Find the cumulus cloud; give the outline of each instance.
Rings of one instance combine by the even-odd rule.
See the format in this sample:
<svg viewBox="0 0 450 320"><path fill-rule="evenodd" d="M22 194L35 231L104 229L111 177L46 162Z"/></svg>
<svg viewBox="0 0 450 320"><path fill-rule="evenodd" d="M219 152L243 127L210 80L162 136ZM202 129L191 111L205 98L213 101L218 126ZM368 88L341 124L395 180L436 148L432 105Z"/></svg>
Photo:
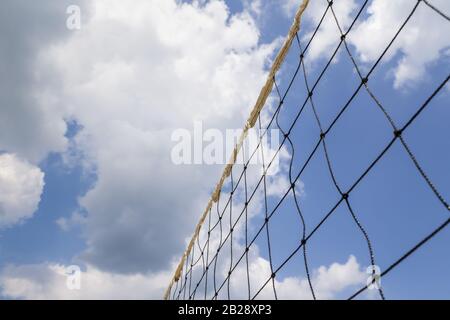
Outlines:
<svg viewBox="0 0 450 320"><path fill-rule="evenodd" d="M265 78L269 59L280 41L265 45L259 44L259 31L251 15L246 11L231 16L224 2L183 4L173 1L136 1L130 2L97 0L89 6L82 5L82 13L93 12L89 19L84 16L82 29L57 43L43 43L33 49L36 53L32 63L26 69L29 73L41 75L42 83L31 77L28 81L41 89L39 93L44 96L43 107L36 109L40 116L49 117L64 125L60 128L52 121L42 121L57 130L50 133L63 142L57 147L37 142L42 148L35 152L25 145L21 150L29 158L37 161L50 151L60 151L66 148L65 117L80 124L80 131L70 142L70 149L65 156L80 161L87 169L95 172L97 180L93 188L80 199L81 210L74 213L73 217L57 219L57 223L64 231L79 223L88 246L81 258L89 264L88 270L98 270L132 274L154 272L170 267L170 260L184 249L183 239L191 233L222 167L174 166L170 159L170 133L177 128L191 128L194 119L202 120L205 126L222 129L242 126ZM253 5L245 9L255 13L258 7Z"/></svg>
<svg viewBox="0 0 450 320"><path fill-rule="evenodd" d="M222 166L177 166L171 163L172 131L178 128L192 129L194 120L202 120L205 128L241 128L265 78L268 62L279 41L266 45L259 44L259 31L251 15L246 11L231 15L225 3L219 1L184 3L176 1L138 1L98 0L91 3L91 18L83 24L82 29L65 42L48 48L40 60L42 66L49 67L59 80L52 92L52 99L64 102L68 117L79 123L82 128L73 140L71 152L75 149L82 155L87 168L92 168L97 176L96 184L79 201L84 213L83 226L87 249L81 256L88 262L105 270L128 273L160 270L168 266L173 255L177 256L183 249L183 239L190 234L220 173ZM64 220L59 220L61 226L65 227Z"/></svg>
<svg viewBox="0 0 450 320"><path fill-rule="evenodd" d="M313 271L311 280L317 299L336 299L338 294L344 290L363 285L368 278L354 256L350 256L346 262L342 264L337 262L333 263L329 266L321 266L317 269ZM303 300L312 299L312 295L310 289L309 284L307 279L302 277L287 277L281 280L275 279L275 285L279 299L294 299ZM270 265L268 261L260 257L250 263L252 279L256 288L262 286L270 276ZM243 299L242 293L246 292L245 281L246 274L244 270L240 270L240 277L234 277L232 283L236 294L240 294ZM258 296L259 299L274 299L271 283L264 288Z"/></svg>
<svg viewBox="0 0 450 320"><path fill-rule="evenodd" d="M57 264L38 264L40 265L9 266L4 269L0 275L0 292L4 297L19 299L161 299L171 274L164 272L145 274L123 275L102 271L92 266L88 266L80 275L80 290L72 290L67 286L69 266ZM327 267L323 265L313 272L312 282L318 299L330 299L337 298L339 293L346 289L353 288L364 284L367 277L354 256L350 256L345 264L334 263ZM277 293L281 299L312 299L307 279L299 277L287 277L281 280L276 280ZM249 265L252 283L255 288L261 287L271 274L269 262L263 258L254 256ZM231 296L237 299L246 299L247 287L246 269L239 267L233 274L230 284ZM270 285L259 294L258 299L273 299L273 293Z"/></svg>
<svg viewBox="0 0 450 320"><path fill-rule="evenodd" d="M442 35L450 33L450 27L447 21L433 11L422 2L413 17L389 51L385 59L385 63L400 55L399 59L394 69L394 87L401 88L406 86L410 83L415 84L425 77L427 67L442 57L449 56L448 49L450 45L450 38ZM367 19L357 26L354 32L350 33L350 41L356 48L359 55L363 62L374 62L385 48L407 16L417 1L410 0L390 1L383 1L377 0L372 2L367 11L368 15ZM445 0L435 0L431 3L445 12L450 12L450 2ZM370 41L367 41L367 35L370 35Z"/></svg>
<svg viewBox="0 0 450 320"><path fill-rule="evenodd" d="M0 13L0 38L4 41L0 42L0 58L3 62L0 67L0 131L0 149L17 154L35 163L46 157L49 152L60 152L65 150L67 142L65 137L66 127L63 104L58 104L48 91L48 85L56 79L50 77L45 67L38 70L38 57L52 45L57 43L68 37L70 33L65 24L65 10L69 4L83 4L81 0L72 1L66 0L60 1L44 0L37 2L32 2L24 0L4 0L2 4L2 9Z"/></svg>
<svg viewBox="0 0 450 320"><path fill-rule="evenodd" d="M422 1L413 17L384 57L382 63L387 63L395 59L395 65L392 70L394 81L394 87L398 89L415 85L426 78L426 69L440 59L449 57L450 38L441 35L450 33L450 28L447 21L428 7ZM373 64L379 57L417 2L413 0L386 1L382 0L374 0L369 5L352 30L348 35L347 40L355 49L360 62L361 66ZM338 29L330 9L309 49L309 61L313 62L318 59L329 58L340 40ZM360 4L353 0L334 1L333 7L342 30L346 31L355 17ZM305 13L305 17L310 24L310 28L315 27L318 23L327 5L327 1L311 1ZM444 12L450 12L450 2L443 0L436 0L431 3ZM312 30L302 38L308 40L312 34Z"/></svg>
<svg viewBox="0 0 450 320"><path fill-rule="evenodd" d="M163 272L152 274L121 275L102 271L92 266L87 266L86 270L82 271L80 274L79 290L66 284L71 281L70 275L74 275L69 266L58 264L44 264L35 265L11 266L4 268L0 276L0 293L5 297L17 299L26 299L37 300L48 299L67 300L86 299L90 300L97 299L161 299L163 291L170 278L169 274Z"/></svg>
<svg viewBox="0 0 450 320"><path fill-rule="evenodd" d="M251 13L252 13L257 17L258 17L262 14L263 10L263 1L261 0L243 0L243 4L246 9Z"/></svg>
<svg viewBox="0 0 450 320"><path fill-rule="evenodd" d="M82 226L84 223L86 218L85 217L81 212L76 211L75 213L74 211L70 217L61 217L55 220L55 222L62 231L68 231L73 229L73 228Z"/></svg>
<svg viewBox="0 0 450 320"><path fill-rule="evenodd" d="M32 217L38 206L44 186L44 173L37 167L19 158L13 154L0 154L0 228L9 227Z"/></svg>
<svg viewBox="0 0 450 320"><path fill-rule="evenodd" d="M291 155L287 149L285 145L280 149L278 154L279 160L278 165L273 168L272 174L267 176L267 195L270 196L275 197L279 199L288 191L291 186L289 178L289 170L290 162L294 160L291 159ZM295 188L297 198L305 195L305 185L301 180L297 180ZM275 153L276 149L274 149L267 152L271 157L264 157L267 159L271 159ZM291 173L293 181L295 178L295 174ZM291 196L292 192L288 195Z"/></svg>
<svg viewBox="0 0 450 320"><path fill-rule="evenodd" d="M282 3L282 7L284 14L288 17L293 17L296 12L296 11L303 0L283 0Z"/></svg>
<svg viewBox="0 0 450 320"><path fill-rule="evenodd" d="M329 59L340 40L340 33L330 9L324 19L321 26L316 35L314 40L311 42L307 57L309 62L315 62L316 60L324 58ZM349 27L354 17L354 12L358 6L355 0L340 0L333 3L334 11L342 29L345 30ZM324 13L328 4L327 0L321 1L310 1L307 9L305 12L305 19L310 25L310 32L307 32L303 37L304 40L309 41L313 33L314 29L318 24Z"/></svg>

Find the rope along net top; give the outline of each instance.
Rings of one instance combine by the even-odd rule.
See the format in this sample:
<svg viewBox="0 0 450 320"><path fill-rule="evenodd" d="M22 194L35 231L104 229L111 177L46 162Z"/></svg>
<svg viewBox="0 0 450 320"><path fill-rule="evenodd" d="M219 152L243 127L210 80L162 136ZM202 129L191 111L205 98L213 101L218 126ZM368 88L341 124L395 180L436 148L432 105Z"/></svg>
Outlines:
<svg viewBox="0 0 450 320"><path fill-rule="evenodd" d="M301 268L305 275L304 286L308 292L307 298L319 298L311 270L309 255L310 242L315 238L338 210L344 210L354 227L357 239L363 240L368 262L375 267L377 258L368 228L354 204L352 196L382 160L395 148L400 150L415 172L442 212L440 221L424 234L416 235L414 244L401 252L370 282L349 294L348 299L357 298L379 279L395 269L427 242L447 228L449 223L449 202L433 182L409 145L405 134L430 107L432 101L444 91L450 76L448 71L426 95L424 99L416 102L413 113L401 123L392 115L389 108L371 84L371 79L400 36L419 10L430 10L436 18L450 23L448 14L429 1L423 0L415 1L395 30L385 30L392 36L370 67L361 65L352 51L348 39L370 4L369 0L361 1L350 23L342 23L335 9L337 1L323 0L326 6L313 31L306 36L299 35L301 18L310 1L305 0L298 9L292 26L284 44L274 62L265 85L239 139L229 162L198 224L186 251L165 294L164 299L234 299L280 298L277 289L277 280L292 261L296 261L295 267ZM389 130L390 134L381 148L373 151L374 156L352 182L345 186L339 181L329 142L345 114L356 112L356 100L365 93L373 105L359 105L358 108L371 108L380 114ZM348 73L357 78L357 83L350 93L336 108L336 113L326 122L318 111L320 101L316 93L338 58L338 52L342 52L341 59L348 59ZM307 224L307 213L302 203L302 179L320 151L323 155L323 160L319 165L329 178L329 184L338 198L325 212L314 212L317 221ZM307 59L326 19L334 22L336 29L337 46L327 54L326 62L313 78L310 64ZM296 246L283 250L284 258L276 263L273 241L272 221L287 212L295 212L297 233L285 236L295 238ZM272 181L268 173L282 154L287 155L286 187L274 201ZM308 112L318 133L309 151L293 137L296 130L308 116ZM289 52L297 61L284 88L279 84L280 69ZM278 129L281 134L280 144L270 153L263 142L271 129ZM264 275L256 275L252 264L259 251L264 251L268 261ZM256 128L258 140L255 148L247 152L243 146L250 128ZM294 92L294 83L299 81L303 84L302 100L289 104L290 95L297 99L299 92ZM386 298L382 287L376 287L376 293L382 299ZM262 163L256 170L251 162L258 157Z"/></svg>

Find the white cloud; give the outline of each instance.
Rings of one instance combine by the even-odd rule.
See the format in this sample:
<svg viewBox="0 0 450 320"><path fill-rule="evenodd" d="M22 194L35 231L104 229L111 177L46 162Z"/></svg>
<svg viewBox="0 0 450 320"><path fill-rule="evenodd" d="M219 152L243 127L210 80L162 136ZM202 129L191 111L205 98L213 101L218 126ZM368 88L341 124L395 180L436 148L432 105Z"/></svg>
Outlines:
<svg viewBox="0 0 450 320"><path fill-rule="evenodd" d="M327 268L322 266L314 273L313 282L314 287L317 291L318 297L325 299L331 298L337 293L345 289L350 286L365 285L368 276L360 266L355 257L351 255L345 264L333 263Z"/></svg>
<svg viewBox="0 0 450 320"><path fill-rule="evenodd" d="M171 163L170 150L174 144L170 139L172 131L177 128L192 128L194 120L203 120L205 128L241 128L266 76L267 63L279 41L264 46L259 43L259 31L251 15L246 11L231 16L224 2L216 1L204 3L182 4L175 1L146 1L98 0L92 3L92 16L74 36L58 46L52 46L40 57L41 65L52 70L59 78L59 86L54 87L52 99L65 102L68 116L76 121L83 127L72 143L84 157L83 162L95 170L97 180L93 188L79 200L86 213L82 223L88 248L82 257L90 263L105 270L129 273L155 271L168 266L173 255L177 256L184 249L182 240L191 233L223 166L177 166ZM66 227L65 221L60 220L60 225Z"/></svg>
<svg viewBox="0 0 450 320"><path fill-rule="evenodd" d="M328 266L322 266L311 270L311 281L317 299L336 299L341 298L341 293L350 290L355 290L366 283L367 275L358 262L355 256L351 255L345 263L335 262ZM261 256L258 246L253 244L248 255L251 298L255 295L259 289L264 286L271 275L270 262ZM278 299L312 299L310 288L306 276L298 276L294 275L281 278L279 274L275 280ZM230 279L230 296L234 299L248 299L247 271L245 262L241 261L234 270ZM220 261L217 265L217 283L221 284L228 274L230 262L229 246L225 245L222 250ZM240 241L233 243L233 260L235 264L245 249L243 237L243 221L234 238ZM257 299L274 299L274 294L271 281L270 281L258 295ZM213 257L220 242L218 232L211 234L209 257ZM193 283L199 280L203 267L199 264L194 268L193 277ZM213 288L212 281L209 281L208 296L213 297ZM218 298L226 298L225 289ZM250 219L254 218L254 213L250 213ZM194 261L199 257L195 256ZM225 216L224 221L228 220Z"/></svg>
<svg viewBox="0 0 450 320"><path fill-rule="evenodd" d="M243 4L245 9L252 13L257 17L258 17L262 14L263 10L263 5L262 0L243 0Z"/></svg>
<svg viewBox="0 0 450 320"><path fill-rule="evenodd" d="M268 176L267 181L267 196L274 196L279 198L283 196L288 190L291 186L288 177L288 175L285 171L283 174L279 174L272 176ZM304 184L300 179L296 183L295 187L296 197L300 197L305 195L305 188Z"/></svg>
<svg viewBox="0 0 450 320"><path fill-rule="evenodd" d="M9 227L32 217L38 206L44 186L44 173L37 167L23 160L12 154L0 154L0 228Z"/></svg>
<svg viewBox="0 0 450 320"><path fill-rule="evenodd" d="M283 0L282 3L282 8L285 15L290 18L294 16L298 8L303 0Z"/></svg>
<svg viewBox="0 0 450 320"><path fill-rule="evenodd" d="M5 297L17 299L160 299L172 274L165 272L146 274L122 275L102 271L92 266L87 266L86 270L81 272L80 285L80 290L69 290L66 284L67 280L67 266L56 264L42 264L38 265L9 266L4 269L0 275L0 293ZM335 299L341 291L365 284L367 276L363 271L354 256L350 256L345 264L334 263L327 267L323 266L313 271L312 282L318 299ZM307 279L299 277L288 277L281 280L276 280L277 296L282 299L312 299ZM270 275L270 266L268 261L260 257L252 256L249 266L253 290L252 295L256 293L255 289L263 285ZM236 299L247 299L247 275L245 267L238 267L231 278L230 287L232 297ZM258 299L273 299L271 284L258 295Z"/></svg>
<svg viewBox="0 0 450 320"><path fill-rule="evenodd" d="M49 152L62 152L66 149L67 140L65 136L66 129L64 105L55 100L49 90L54 80L45 67L38 68L37 57L49 47L70 35L65 26L65 10L69 4L82 4L85 0L64 0L60 1L44 0L38 2L3 0L0 15L0 38L4 40L0 44L0 61L8 61L0 66L0 150L16 154L34 163L38 162L45 158Z"/></svg>
<svg viewBox="0 0 450 320"><path fill-rule="evenodd" d="M394 69L394 87L400 88L422 81L426 75L426 70L429 65L441 58L449 54L444 51L450 47L450 38L445 35L450 33L450 26L448 22L428 7L422 2L414 15L386 55L383 62L387 62L399 55L401 56ZM356 46L360 58L365 62L374 62L382 52L399 28L417 1L411 0L388 1L376 0L371 3L368 9L369 16L350 33L349 42ZM435 0L431 3L445 12L450 12L450 2L446 0ZM371 41L366 41L369 34Z"/></svg>
<svg viewBox="0 0 450 320"><path fill-rule="evenodd" d="M315 60L324 58L329 59L340 40L340 33L330 9L328 11L317 33L308 50L306 57L310 62ZM349 27L354 17L354 11L358 6L355 0L340 0L333 3L334 11L342 29L345 30ZM311 31L305 34L302 38L308 42L311 37L316 26L317 26L328 4L326 0L322 1L310 1L307 9L305 12L305 18L311 25L310 29Z"/></svg>
<svg viewBox="0 0 450 320"><path fill-rule="evenodd" d="M75 212L74 211L70 217L61 217L55 220L55 222L62 231L68 231L75 227L77 227L81 226L85 223L86 217L80 212Z"/></svg>
<svg viewBox="0 0 450 320"><path fill-rule="evenodd" d="M55 222L62 231L69 231L71 226L70 222L71 220L64 217L59 217Z"/></svg>
<svg viewBox="0 0 450 320"><path fill-rule="evenodd" d="M346 289L353 288L364 285L367 277L354 256L350 256L345 264L341 264L336 262L327 267L322 266L313 271L311 280L317 299L335 299L339 293ZM310 288L307 279L302 277L287 277L283 279L275 281L278 298L283 299L297 299L301 300L312 299ZM258 258L251 263L250 269L253 276L252 280L257 283L256 288L261 287L270 276L270 265L268 261L262 258ZM259 299L273 299L272 283L270 283L261 292L258 296ZM245 292L245 287L246 281L243 279L235 278L232 283L240 289L235 292ZM240 276L246 276L243 272Z"/></svg>
<svg viewBox="0 0 450 320"><path fill-rule="evenodd" d="M41 264L37 265L11 266L4 268L0 276L0 293L5 297L17 299L29 299L33 300L50 299L64 300L91 299L161 299L162 293L170 279L170 274L162 272L153 274L148 274L122 275L100 271L99 269L92 266L87 266L86 270L82 271L80 277L80 290L70 290L66 283L68 279L68 271L67 266L56 264Z"/></svg>
<svg viewBox="0 0 450 320"><path fill-rule="evenodd" d="M423 3L420 3L418 9L382 60L383 64L397 58L396 63L392 70L394 78L394 88L399 89L408 86L413 86L427 78L426 69L438 60L449 56L448 49L450 45L450 38L442 35L450 33L450 27L447 21L437 14ZM376 61L407 17L417 1L413 0L386 1L381 0L373 0L347 37L348 42L355 47L361 68L372 64ZM329 10L315 38L312 42L306 57L311 62L324 58L329 58L341 38L335 21L330 10ZM355 17L360 5L354 0L334 1L333 7L342 30L346 31ZM327 1L311 1L305 13L305 17L310 23L311 29L317 25L327 5ZM450 2L445 0L436 0L431 3L445 12L450 12ZM309 41L313 30L302 38Z"/></svg>

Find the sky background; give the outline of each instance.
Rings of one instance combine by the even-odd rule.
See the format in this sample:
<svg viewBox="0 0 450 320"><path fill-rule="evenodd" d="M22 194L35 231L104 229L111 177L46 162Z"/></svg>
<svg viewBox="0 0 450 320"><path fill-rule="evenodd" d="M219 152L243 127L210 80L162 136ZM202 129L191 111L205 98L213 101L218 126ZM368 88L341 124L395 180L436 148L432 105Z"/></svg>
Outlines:
<svg viewBox="0 0 450 320"><path fill-rule="evenodd" d="M174 165L171 161L171 133L178 128L192 129L194 121L202 120L206 128L241 129L263 83L270 64L289 28L299 1L125 1L121 0L61 1L40 0L36 2L3 0L0 15L0 57L4 62L0 67L0 297L16 299L136 298L160 299L224 166L220 165ZM383 270L449 217L449 211L441 205L398 141L349 197L353 208L370 236L377 264ZM449 75L450 23L422 4L370 78L369 85L400 128L436 88ZM366 242L346 209L342 204L308 243L308 259L319 298L344 298L366 283L365 269L370 263ZM327 146L339 186L347 190L393 136L391 126L363 89L327 137ZM390 299L450 299L449 252L450 232L447 228L382 280L385 296ZM405 140L444 199L450 200L449 88L448 84L404 134ZM408 0L394 1L372 0L347 40L361 70L368 71L417 1ZM327 128L360 81L343 46L314 92L314 102L323 125ZM327 169L325 155L320 148L301 177L300 202L310 231L339 199ZM274 266L279 265L301 241L301 226L291 197L285 200L270 224ZM309 83L315 80L339 41L339 33L329 13L305 57ZM292 169L296 174L319 138L319 131L309 104L291 135L296 150ZM277 274L277 285L281 298L310 298L300 253ZM282 128L288 127L307 95L302 74L298 75L279 115ZM255 284L268 276L268 255L265 236L258 237L251 261ZM304 17L300 38L304 46L326 7L326 0L311 2ZM298 63L299 50L295 42L276 80L283 93ZM346 30L363 1L356 0L335 0L335 11ZM269 181L273 187L268 203L272 208L288 188L286 166ZM75 264L83 268L81 290L67 290L64 267ZM71 4L81 6L82 30L66 29L66 8ZM256 229L262 221L261 196L256 196L251 223ZM244 273L237 272L232 284L233 296L242 298ZM432 4L450 14L450 2L433 0ZM264 115L269 115L278 98L273 94ZM284 162L289 161L292 149L286 148ZM360 298L379 298L372 291ZM268 291L262 296L273 298Z"/></svg>

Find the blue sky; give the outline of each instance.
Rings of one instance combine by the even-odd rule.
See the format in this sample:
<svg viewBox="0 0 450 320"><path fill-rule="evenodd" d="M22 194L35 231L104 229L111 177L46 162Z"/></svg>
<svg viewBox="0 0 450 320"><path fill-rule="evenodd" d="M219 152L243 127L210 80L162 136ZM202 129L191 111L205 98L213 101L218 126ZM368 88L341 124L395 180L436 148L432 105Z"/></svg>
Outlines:
<svg viewBox="0 0 450 320"><path fill-rule="evenodd" d="M208 198L208 193L220 175L223 166L201 166L196 168L164 166L170 156L166 149L157 147L145 149L159 138L169 139L167 132L180 125L187 125L200 115L214 113L204 108L192 111L192 119L186 110L202 99L211 102L190 87L179 94L187 105L171 109L171 103L177 104L176 90L161 94L168 84L178 85L187 79L182 77L175 82L161 73L142 82L156 87L155 92L141 94L147 87L131 80L136 69L121 66L123 61L148 70L139 53L129 54L127 46L111 48L116 56L93 45L101 31L113 40L119 28L100 19L104 30L82 29L79 38L58 29L60 40L34 47L35 52L52 54L61 59L54 72L44 73L31 85L50 95L48 99L41 98L56 108L67 108L60 116L67 124L64 133L66 144L64 148L50 144L43 156L35 160L20 143L0 141L0 151L16 154L45 173L45 183L38 207L31 218L0 230L0 269L16 267L3 274L5 279L23 276L31 282L28 288L19 288L17 296L9 283L1 282L3 298L46 298L45 292L35 293L33 287L48 278L19 270L21 266L53 264L65 265L80 264L84 270L90 267L106 272L108 276L138 274L149 275L149 283L156 283L154 291L136 290L151 298L159 297L188 238ZM350 195L350 202L371 240L377 265L383 270L445 220L449 214L429 188L397 140L394 145ZM400 35L399 42L370 76L369 86L401 128L449 73L449 43L443 31L432 38L418 58L410 53L421 48L421 36L409 41ZM392 138L392 128L365 90L361 91L326 138L328 150L338 183L347 190ZM236 50L240 58L248 55L257 62L254 66L244 58L239 73L256 68L255 75L233 75L218 82L233 83L232 95L243 95L230 110L234 115L206 118L207 127L237 128L244 118L242 108L250 108L248 102L256 100L256 95L245 96L237 81L241 79L252 93L257 93L267 65L261 45L274 43L287 33L293 17L286 2L263 0L259 12L249 9L248 2L224 1L235 18L243 11L249 13L260 36L255 44L250 40L242 46L235 38L225 50ZM450 299L450 256L448 252L450 234L448 227L381 280L385 294L388 299ZM449 201L450 191L449 91L447 85L403 135L426 173L445 199ZM308 258L311 271L334 263L345 264L351 255L355 256L363 273L370 262L366 243L346 207L342 203L329 219L308 242ZM323 125L327 127L360 82L345 49L341 47L336 58L315 90L314 102ZM300 178L304 185L301 205L309 232L340 198L332 183L321 146ZM301 241L299 220L291 197L284 202L270 224L274 266L279 265ZM295 175L318 140L319 131L309 103L290 136L296 148L293 169ZM388 29L385 34L366 35L364 25L350 42L350 48L362 70L368 70L382 49L379 44L397 29ZM281 127L288 126L306 97L303 75L299 73L280 112ZM332 52L326 47L340 36L337 31L330 41L328 28L316 38L323 40L306 64L310 84L314 82ZM189 43L178 40L176 33L174 43L144 47L146 54L163 66L174 56L181 61ZM295 42L277 78L280 90L284 92L298 62L299 50ZM282 270L278 277L305 277L302 254L297 254ZM410 36L427 16L442 19L423 4L403 32ZM304 20L300 37L304 46L317 18L317 5ZM84 51L88 46L99 60L78 56L71 60L61 56L73 49ZM130 48L152 37L154 33L138 26ZM164 231L178 233L167 246L167 255L148 242L165 245ZM405 17L412 4L408 3L403 9L393 4L391 19ZM192 71L183 65L188 75L201 77L210 60L206 54L205 63ZM264 234L256 240L262 258L269 259ZM331 297L344 298L360 286L350 285ZM356 10L337 9L338 18L354 17ZM450 27L441 21L430 25L430 33ZM94 74L118 67L117 74L96 78ZM358 8L363 1L344 0L341 5ZM77 61L74 69L85 66L92 69L68 70L67 61ZM187 217L181 216L187 198L191 200ZM402 62L410 69L402 79L399 75ZM23 68L31 69L46 66L44 60ZM116 297L109 294L93 292L87 297ZM135 113L127 125L114 126L123 118L131 117ZM1 106L10 105L9 97L3 92ZM450 8L446 2L433 0L449 13ZM92 10L80 0L81 9L86 8L88 22ZM269 198L269 208L274 208L279 197ZM49 297L68 297L57 294L48 286ZM192 46L211 42L209 35ZM14 113L5 107L1 116ZM115 75L123 76L125 80L115 82ZM121 103L134 110L122 111ZM149 105L150 111L143 111L141 104ZM93 75L92 81L76 82ZM373 41L373 47L365 46L364 41ZM96 95L88 90L97 84ZM170 186L174 186L175 200L172 199ZM63 229L58 221L64 221L69 226ZM105 148L116 143L121 149ZM6 55L5 45L0 45L1 53ZM366 19L370 15L366 10L361 19ZM50 10L36 14L56 14ZM261 216L251 221L257 226ZM218 101L218 108L229 105ZM427 61L427 53L435 58ZM250 28L249 39L255 36ZM209 92L216 92L213 83ZM166 177L175 171L176 177ZM363 297L378 297L372 293ZM154 31L161 38L162 31ZM143 135L136 133L143 128ZM108 219L117 222L110 225Z"/></svg>
<svg viewBox="0 0 450 320"><path fill-rule="evenodd" d="M45 173L45 188L39 206L32 221L2 231L2 238L1 263L3 268L6 264L31 264L55 260L65 263L70 262L74 256L85 247L77 232L63 232L56 223L57 218L70 216L78 207L77 198L88 190L91 184L95 182L95 177L85 176L79 167L66 168L59 154L51 154L40 166ZM73 124L69 128L68 137L77 129Z"/></svg>

